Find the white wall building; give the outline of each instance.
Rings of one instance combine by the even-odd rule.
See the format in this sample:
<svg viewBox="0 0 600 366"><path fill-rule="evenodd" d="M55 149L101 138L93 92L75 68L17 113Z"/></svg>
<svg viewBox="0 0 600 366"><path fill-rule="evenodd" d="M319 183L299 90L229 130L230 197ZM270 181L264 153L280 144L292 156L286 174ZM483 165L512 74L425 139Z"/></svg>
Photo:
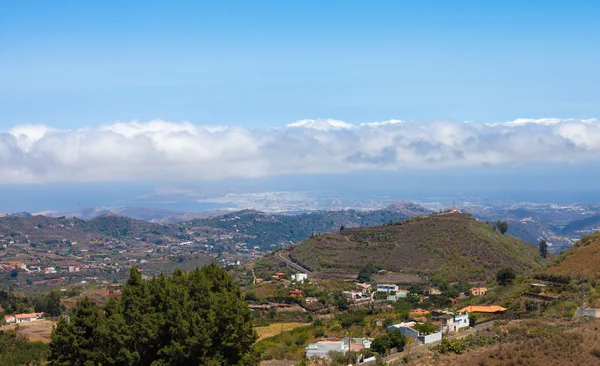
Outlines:
<svg viewBox="0 0 600 366"><path fill-rule="evenodd" d="M397 285L389 284L378 284L377 287L377 292L385 292L387 293L396 292L398 291L398 287Z"/></svg>
<svg viewBox="0 0 600 366"><path fill-rule="evenodd" d="M293 275L292 276L292 280L296 282L303 283L307 278L308 277L306 273L297 273Z"/></svg>

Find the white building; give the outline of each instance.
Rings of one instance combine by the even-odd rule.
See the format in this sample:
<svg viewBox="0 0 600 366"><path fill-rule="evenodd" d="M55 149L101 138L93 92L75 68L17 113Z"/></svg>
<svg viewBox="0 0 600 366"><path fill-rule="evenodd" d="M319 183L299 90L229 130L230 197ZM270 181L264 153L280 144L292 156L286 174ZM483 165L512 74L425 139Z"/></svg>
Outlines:
<svg viewBox="0 0 600 366"><path fill-rule="evenodd" d="M297 273L293 275L292 276L292 280L296 282L303 283L307 278L307 274L305 273Z"/></svg>
<svg viewBox="0 0 600 366"><path fill-rule="evenodd" d="M405 322L393 325L388 327L388 332L393 331L399 329L402 335L412 338L420 344L427 344L439 341L442 339L442 333L441 329L437 332L432 333L428 334L423 334L419 331L413 328L417 323L415 322Z"/></svg>
<svg viewBox="0 0 600 366"><path fill-rule="evenodd" d="M396 292L398 291L398 287L397 285L389 284L378 284L377 287L377 292L385 292L387 293Z"/></svg>

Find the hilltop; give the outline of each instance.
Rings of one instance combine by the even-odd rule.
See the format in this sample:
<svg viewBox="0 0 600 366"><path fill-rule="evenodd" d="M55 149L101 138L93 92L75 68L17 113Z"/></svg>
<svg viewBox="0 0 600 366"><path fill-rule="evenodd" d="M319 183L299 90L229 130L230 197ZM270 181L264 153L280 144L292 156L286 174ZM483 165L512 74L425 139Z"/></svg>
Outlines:
<svg viewBox="0 0 600 366"><path fill-rule="evenodd" d="M537 248L508 235L503 235L486 223L473 219L470 215L461 213L445 213L413 218L390 225L365 228L357 228L313 237L293 247L289 253L291 259L310 270L321 274L346 273L358 273L361 266L370 262L383 269L395 272L414 273L441 277L449 281L468 280L480 280L493 278L501 267L510 267L520 272L527 271L542 265L544 261L540 256Z"/></svg>
<svg viewBox="0 0 600 366"><path fill-rule="evenodd" d="M558 263L548 269L549 272L564 275L579 277L600 277L600 231L596 233L584 236L568 251L561 256Z"/></svg>

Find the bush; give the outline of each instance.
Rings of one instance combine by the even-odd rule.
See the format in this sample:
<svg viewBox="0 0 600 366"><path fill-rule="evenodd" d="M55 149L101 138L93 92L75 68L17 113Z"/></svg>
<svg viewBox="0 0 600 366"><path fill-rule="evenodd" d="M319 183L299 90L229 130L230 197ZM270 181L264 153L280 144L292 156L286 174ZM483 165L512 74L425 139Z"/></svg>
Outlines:
<svg viewBox="0 0 600 366"><path fill-rule="evenodd" d="M451 339L451 340L444 338L438 348L441 353L454 353L459 354L463 352L467 347L467 345L463 340L459 339Z"/></svg>

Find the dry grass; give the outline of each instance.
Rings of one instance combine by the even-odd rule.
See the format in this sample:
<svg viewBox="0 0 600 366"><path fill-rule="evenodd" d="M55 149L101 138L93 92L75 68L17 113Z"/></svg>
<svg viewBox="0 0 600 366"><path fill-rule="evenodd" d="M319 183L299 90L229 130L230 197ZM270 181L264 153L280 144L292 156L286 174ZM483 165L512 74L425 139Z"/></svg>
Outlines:
<svg viewBox="0 0 600 366"><path fill-rule="evenodd" d="M566 257L557 265L548 270L553 273L564 274L573 276L596 277L600 277L600 266L597 265L600 263L600 233L596 233L596 234L586 237L590 239L586 240L582 239L571 249Z"/></svg>
<svg viewBox="0 0 600 366"><path fill-rule="evenodd" d="M500 342L491 345L468 348L465 352L459 355L453 354L439 354L429 350L420 351L421 357L412 359L408 365L471 365L488 366L511 365L600 365L600 337L598 333L600 326L600 320L594 319L574 326L571 321L557 321L539 320L518 322L514 321L495 331L506 334L506 338Z"/></svg>
<svg viewBox="0 0 600 366"><path fill-rule="evenodd" d="M446 214L415 218L392 225L351 229L313 237L293 247L289 254L291 258L318 275L356 276L361 266L370 262L392 272L407 274L425 273L437 275L449 281L470 280L481 280L494 277L500 268L509 267L522 271L538 267L544 262L540 257L538 249L534 246L520 241L508 235L501 234L488 225L461 214ZM402 280L408 282L411 278Z"/></svg>
<svg viewBox="0 0 600 366"><path fill-rule="evenodd" d="M40 320L26 323L12 324L6 325L0 328L2 330L12 330L18 327L18 334L26 337L30 342L40 341L46 343L50 343L50 336L52 332L54 326L56 322L52 320Z"/></svg>
<svg viewBox="0 0 600 366"><path fill-rule="evenodd" d="M289 323L275 323L268 326L260 327L255 328L259 336L259 340L260 340L274 336L284 331L288 331L298 327L310 325L309 323L299 323L291 322Z"/></svg>

